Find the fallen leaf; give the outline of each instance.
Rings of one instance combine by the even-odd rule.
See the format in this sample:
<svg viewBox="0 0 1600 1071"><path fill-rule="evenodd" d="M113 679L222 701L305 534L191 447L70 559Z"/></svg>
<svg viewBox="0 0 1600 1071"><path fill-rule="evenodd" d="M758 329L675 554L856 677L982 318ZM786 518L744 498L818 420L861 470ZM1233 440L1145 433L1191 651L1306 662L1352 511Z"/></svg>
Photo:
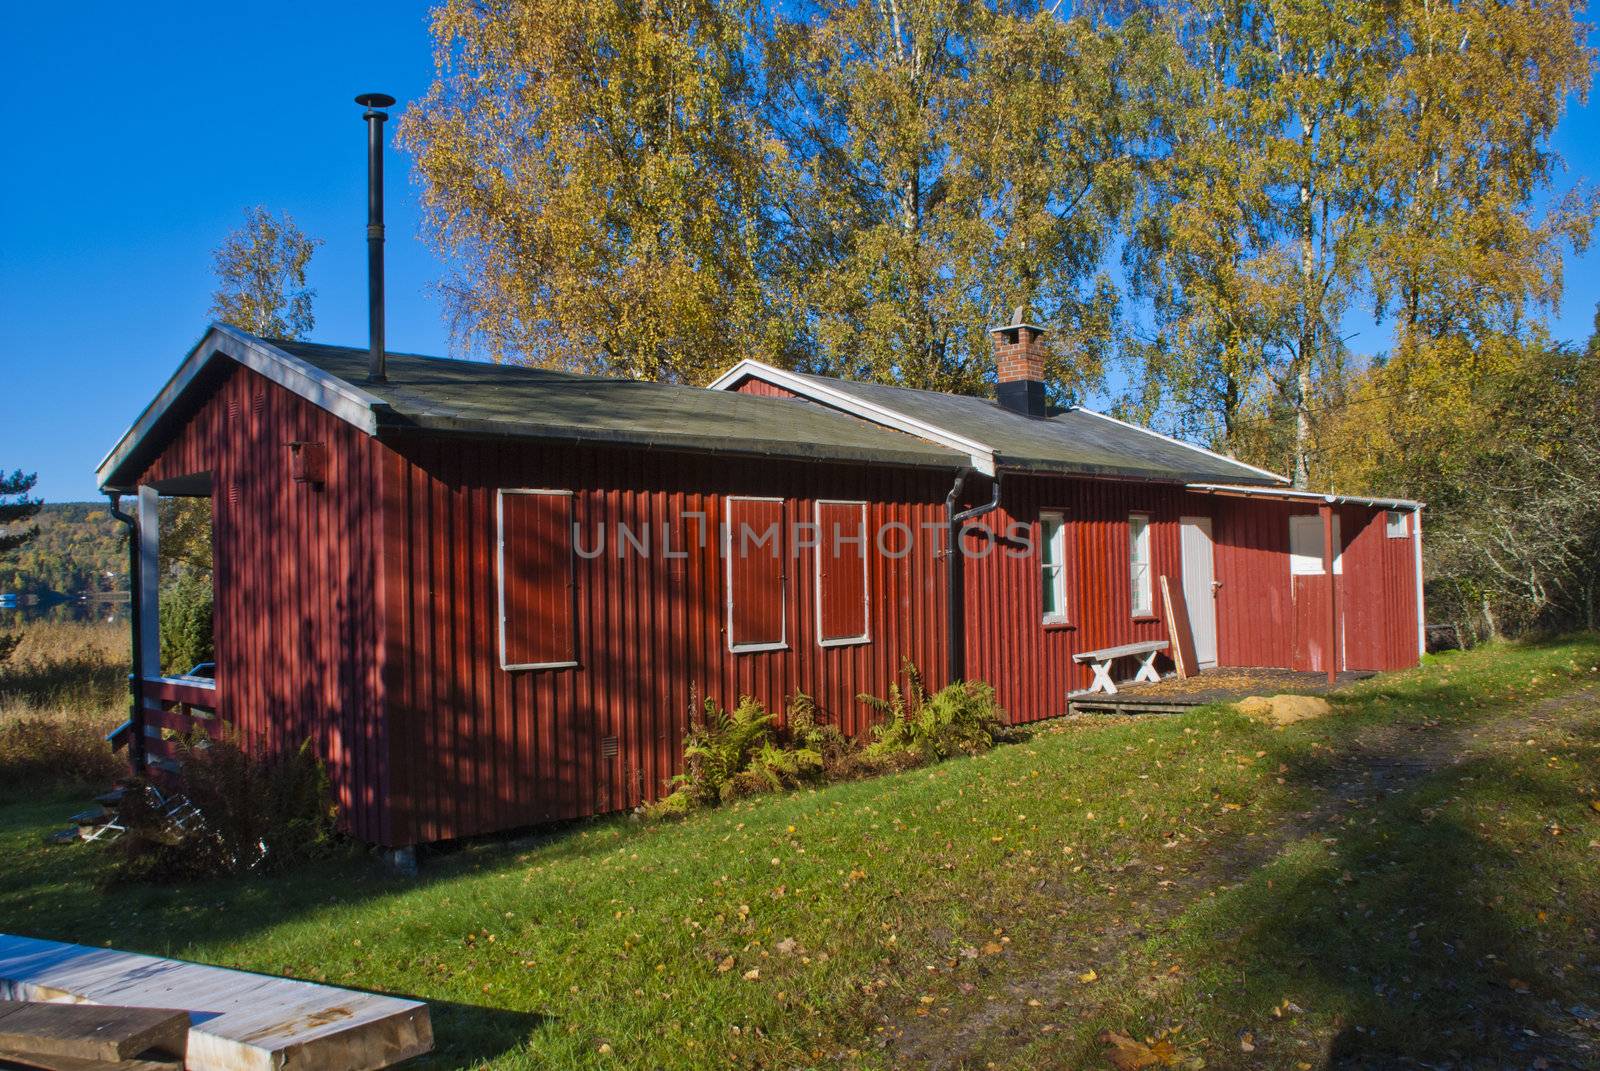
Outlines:
<svg viewBox="0 0 1600 1071"><path fill-rule="evenodd" d="M743 979L747 981L753 981L758 980L760 976L760 972L759 968L752 968L743 974Z"/></svg>
<svg viewBox="0 0 1600 1071"><path fill-rule="evenodd" d="M1091 969L1079 975L1079 982L1086 984L1092 983L1098 979L1097 972Z"/></svg>
<svg viewBox="0 0 1600 1071"><path fill-rule="evenodd" d="M719 972L724 973L728 972L734 967L735 963L734 957L729 955L718 964L717 968Z"/></svg>
<svg viewBox="0 0 1600 1071"><path fill-rule="evenodd" d="M1247 1031L1240 1036L1240 1051L1246 1053L1250 1053L1255 1051L1255 1047L1252 1033Z"/></svg>

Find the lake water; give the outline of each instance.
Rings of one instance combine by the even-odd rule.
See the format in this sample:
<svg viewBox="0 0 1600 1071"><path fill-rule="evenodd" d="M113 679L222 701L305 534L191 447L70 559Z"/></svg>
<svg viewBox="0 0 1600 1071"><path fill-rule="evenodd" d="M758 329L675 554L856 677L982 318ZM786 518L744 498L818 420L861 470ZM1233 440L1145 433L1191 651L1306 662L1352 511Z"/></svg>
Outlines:
<svg viewBox="0 0 1600 1071"><path fill-rule="evenodd" d="M20 598L16 604L0 601L0 630L39 621L61 621L84 622L96 620L115 622L126 621L129 615L129 600L125 596L93 597L85 599L69 599L62 601L29 603Z"/></svg>

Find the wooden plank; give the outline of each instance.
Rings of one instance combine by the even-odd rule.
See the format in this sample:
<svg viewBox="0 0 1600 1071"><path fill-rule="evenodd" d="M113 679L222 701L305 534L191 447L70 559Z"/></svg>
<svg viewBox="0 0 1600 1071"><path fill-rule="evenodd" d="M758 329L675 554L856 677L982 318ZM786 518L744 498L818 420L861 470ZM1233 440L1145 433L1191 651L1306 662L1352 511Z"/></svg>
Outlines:
<svg viewBox="0 0 1600 1071"><path fill-rule="evenodd" d="M27 1054L113 1061L131 1058L154 1048L173 1055L182 1055L189 1026L188 1011L160 1008L87 1005L27 1001L0 1003L0 1048Z"/></svg>
<svg viewBox="0 0 1600 1071"><path fill-rule="evenodd" d="M1192 677L1199 671L1192 628L1182 588L1171 583L1168 576L1162 575L1159 580L1166 614L1166 622L1171 643L1174 660L1179 677L1185 679Z"/></svg>
<svg viewBox="0 0 1600 1071"><path fill-rule="evenodd" d="M183 1071L181 1058L153 1059L104 1060L35 1054L13 1051L0 1048L0 1069L25 1068L31 1071Z"/></svg>
<svg viewBox="0 0 1600 1071"><path fill-rule="evenodd" d="M1168 642L1160 639L1133 643L1097 650L1081 652L1073 656L1074 661L1081 662L1105 661L1126 656L1159 651L1168 647Z"/></svg>
<svg viewBox="0 0 1600 1071"><path fill-rule="evenodd" d="M372 1071L432 1049L432 1035L427 1006L422 1002L157 957L0 934L0 995L20 1000L55 1000L149 1008L184 1008L192 1016L184 1060L191 1071L273 1071L287 1066L314 1067L322 1071Z"/></svg>

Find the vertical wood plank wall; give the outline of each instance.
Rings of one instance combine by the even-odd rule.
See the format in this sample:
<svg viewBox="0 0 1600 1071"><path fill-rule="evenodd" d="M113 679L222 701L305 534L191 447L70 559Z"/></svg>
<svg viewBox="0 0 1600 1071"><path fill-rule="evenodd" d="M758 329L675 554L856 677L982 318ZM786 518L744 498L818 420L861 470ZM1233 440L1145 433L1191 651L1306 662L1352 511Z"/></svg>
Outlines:
<svg viewBox="0 0 1600 1071"><path fill-rule="evenodd" d="M218 705L252 746L283 750L310 738L327 761L342 812L355 835L384 844L424 842L622 809L659 796L681 763L681 739L694 705L752 695L776 709L798 690L813 695L824 718L857 735L870 727L859 693L884 694L908 657L936 684L943 678L946 622L943 504L951 473L434 437L378 442L243 368L232 369L141 478L145 483L210 471L214 489ZM1215 533L1219 663L1234 666L1294 666L1297 604L1287 565L1288 516L1308 507L1189 493L1178 485L1008 474L1000 509L979 519L1002 537L1017 523L1036 541L1039 510L1060 510L1067 526L1068 627L1043 626L1038 557L1011 557L1003 540L966 564L966 674L991 681L1015 722L1057 716L1091 673L1070 660L1075 652L1167 635L1163 620L1130 614L1127 514L1150 514L1153 575L1181 579L1180 516L1211 516ZM817 644L815 549L788 558L785 650L734 654L726 648L726 576L716 542L727 495L783 496L789 520L812 520L816 499L865 499L869 535L899 524L915 543L904 557L868 554L869 643L828 647ZM498 488L571 489L580 545L591 555L604 528L604 553L576 561L578 667L510 672L499 668L495 504ZM1410 541L1386 538L1382 510L1343 507L1346 662L1350 668L1391 669L1415 662L1415 592ZM327 481L319 488L290 480L289 441L327 443ZM617 548L621 525L649 544L649 556ZM986 480L968 480L967 505L988 499Z"/></svg>
<svg viewBox="0 0 1600 1071"><path fill-rule="evenodd" d="M387 648L397 653L388 685L397 780L407 798L396 809L413 817L408 836L427 841L632 807L659 794L681 765L681 741L693 707L710 698L729 706L747 693L778 709L798 690L814 697L823 718L854 734L869 727L859 692L885 693L904 656L924 667L939 667L944 643L944 565L920 549L902 558L870 558L871 642L857 646L818 646L813 549L788 558L785 595L787 647L780 651L731 653L726 643L725 570L716 545L726 495L782 496L789 519L809 519L817 498L867 499L869 530L897 521L916 533L941 521L947 474L838 465L759 462L603 448L584 449L423 438L402 445L385 493L395 578ZM581 551L577 562L578 668L503 672L495 662L494 492L498 486L571 489ZM622 526L650 542L648 558L629 545L617 551ZM664 557L663 530L685 557ZM597 557L597 533L604 529L607 542Z"/></svg>
<svg viewBox="0 0 1600 1071"><path fill-rule="evenodd" d="M387 743L379 677L376 548L375 467L383 448L369 436L243 367L229 364L231 370L139 479L146 484L209 471L212 482L216 680L218 709L252 750L278 752L310 740L326 763L342 816L356 836L375 842L392 841L386 806ZM289 442L324 442L327 446L326 480L320 487L291 481Z"/></svg>

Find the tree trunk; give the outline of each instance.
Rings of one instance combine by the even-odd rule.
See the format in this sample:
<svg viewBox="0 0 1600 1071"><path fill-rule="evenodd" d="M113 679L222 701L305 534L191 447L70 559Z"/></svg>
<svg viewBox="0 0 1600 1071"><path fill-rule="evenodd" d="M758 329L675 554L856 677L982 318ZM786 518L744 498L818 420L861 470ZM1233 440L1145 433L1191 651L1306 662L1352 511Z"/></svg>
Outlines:
<svg viewBox="0 0 1600 1071"><path fill-rule="evenodd" d="M1485 594L1482 598L1482 611L1486 632L1486 638L1492 642L1501 638L1497 620L1494 613L1489 595Z"/></svg>

